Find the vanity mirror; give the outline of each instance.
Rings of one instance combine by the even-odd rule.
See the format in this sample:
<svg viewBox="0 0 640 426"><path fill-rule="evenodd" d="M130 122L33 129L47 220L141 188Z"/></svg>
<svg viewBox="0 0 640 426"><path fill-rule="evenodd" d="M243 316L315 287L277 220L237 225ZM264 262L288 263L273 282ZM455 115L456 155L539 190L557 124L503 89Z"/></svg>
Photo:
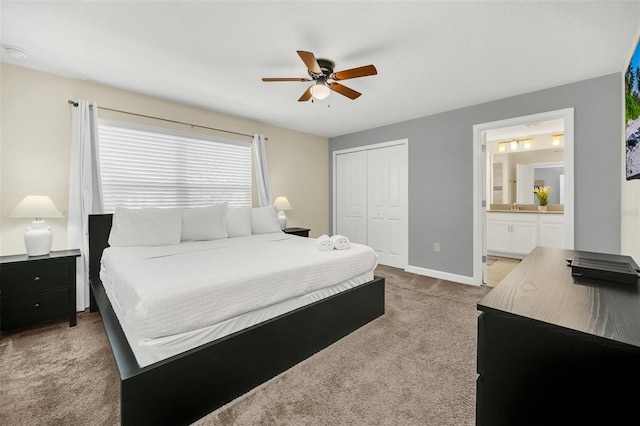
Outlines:
<svg viewBox="0 0 640 426"><path fill-rule="evenodd" d="M524 137L516 137L512 139L487 141L487 147L488 175L489 189L487 194L491 204L501 204L510 205L514 203L536 205L538 202L533 192L535 186L549 185L552 189L549 199L549 204L564 204L564 185L565 163L563 141L563 135L559 133L547 133Z"/></svg>

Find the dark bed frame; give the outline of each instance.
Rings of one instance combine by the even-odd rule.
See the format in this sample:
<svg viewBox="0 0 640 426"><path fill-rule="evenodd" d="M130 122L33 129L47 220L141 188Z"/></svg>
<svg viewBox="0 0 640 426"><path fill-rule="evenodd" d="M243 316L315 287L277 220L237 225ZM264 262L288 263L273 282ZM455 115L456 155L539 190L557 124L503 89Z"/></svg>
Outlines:
<svg viewBox="0 0 640 426"><path fill-rule="evenodd" d="M89 215L89 270L92 312L100 311L120 375L121 385L121 423L125 425L190 424L314 354L383 314L385 309L385 282L383 277L376 277L370 282L290 312L143 368L139 367L102 285L99 274L102 251L107 247L112 221L112 214Z"/></svg>

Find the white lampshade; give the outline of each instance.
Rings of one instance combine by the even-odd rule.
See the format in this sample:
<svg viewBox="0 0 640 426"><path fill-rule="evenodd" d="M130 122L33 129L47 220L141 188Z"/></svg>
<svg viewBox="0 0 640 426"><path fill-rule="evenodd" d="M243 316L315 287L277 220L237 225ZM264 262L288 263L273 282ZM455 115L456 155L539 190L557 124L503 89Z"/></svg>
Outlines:
<svg viewBox="0 0 640 426"><path fill-rule="evenodd" d="M284 210L292 210L292 207L287 198L283 196L279 196L281 197L277 197L274 203L274 206L279 209L277 218L281 228L283 231L286 227L287 219Z"/></svg>
<svg viewBox="0 0 640 426"><path fill-rule="evenodd" d="M331 89L327 86L326 85L321 83L317 83L311 87L311 92L313 97L319 100L320 100L324 99L328 97L331 91Z"/></svg>
<svg viewBox="0 0 640 426"><path fill-rule="evenodd" d="M63 215L48 196L34 195L29 195L24 198L14 209L8 216L12 218L33 218L37 220L41 218L58 218L63 217Z"/></svg>
<svg viewBox="0 0 640 426"><path fill-rule="evenodd" d="M46 255L51 251L52 239L52 233L50 229L42 218L54 218L63 217L63 215L48 196L29 195L25 197L14 209L8 216L14 218L34 218L24 237L25 245L29 256L37 256Z"/></svg>
<svg viewBox="0 0 640 426"><path fill-rule="evenodd" d="M274 206L278 208L280 210L292 210L292 207L290 203L286 197L282 196L278 197L277 197L274 203Z"/></svg>

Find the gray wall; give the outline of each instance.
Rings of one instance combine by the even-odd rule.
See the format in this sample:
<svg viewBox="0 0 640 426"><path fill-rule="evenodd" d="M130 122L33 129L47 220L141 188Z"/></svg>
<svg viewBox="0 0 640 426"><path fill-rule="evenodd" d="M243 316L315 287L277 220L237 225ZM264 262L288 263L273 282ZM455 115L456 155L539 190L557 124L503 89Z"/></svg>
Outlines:
<svg viewBox="0 0 640 426"><path fill-rule="evenodd" d="M580 250L619 253L621 244L621 225L619 216L609 213L621 209L621 169L623 113L623 98L622 73L605 76L451 111L329 139L329 152L331 169L333 151L406 138L409 140L409 265L465 276L473 276L473 151L473 125L510 118L573 107L575 132L574 153L575 185L575 249ZM441 250L438 254L432 250L434 242L441 243ZM333 221L333 200L330 196L330 217ZM330 181L334 177L330 169Z"/></svg>

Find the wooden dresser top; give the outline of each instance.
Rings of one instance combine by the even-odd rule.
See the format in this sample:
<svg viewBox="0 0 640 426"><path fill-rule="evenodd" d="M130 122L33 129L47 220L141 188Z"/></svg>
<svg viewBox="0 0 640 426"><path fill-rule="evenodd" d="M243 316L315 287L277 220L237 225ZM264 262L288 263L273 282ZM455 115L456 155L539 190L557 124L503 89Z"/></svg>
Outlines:
<svg viewBox="0 0 640 426"><path fill-rule="evenodd" d="M491 310L527 318L627 344L640 347L640 286L586 278L574 278L566 260L572 258L575 252L571 250L537 247L524 259L488 294L478 304L478 309L482 311Z"/></svg>

